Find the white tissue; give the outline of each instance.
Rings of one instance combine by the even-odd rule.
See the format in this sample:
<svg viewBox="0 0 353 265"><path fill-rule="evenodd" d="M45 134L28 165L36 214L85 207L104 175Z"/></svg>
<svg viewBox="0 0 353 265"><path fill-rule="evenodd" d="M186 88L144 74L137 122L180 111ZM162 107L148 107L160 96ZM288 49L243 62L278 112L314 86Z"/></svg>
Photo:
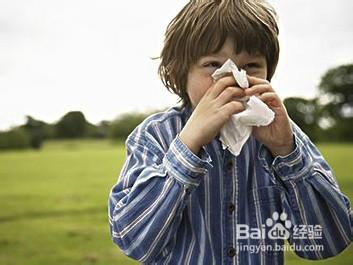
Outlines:
<svg viewBox="0 0 353 265"><path fill-rule="evenodd" d="M236 156L239 154L243 146L252 133L252 126L267 126L273 121L275 114L268 106L255 96L251 96L250 98L245 97L237 100L241 101L245 101L246 109L240 113L232 115L231 119L223 126L220 132L220 140L224 149L228 148L231 153ZM247 76L245 70L241 69L239 72L238 68L232 60L228 59L223 65L212 74L214 81L219 79L228 73L232 73L239 86L244 89L249 87Z"/></svg>

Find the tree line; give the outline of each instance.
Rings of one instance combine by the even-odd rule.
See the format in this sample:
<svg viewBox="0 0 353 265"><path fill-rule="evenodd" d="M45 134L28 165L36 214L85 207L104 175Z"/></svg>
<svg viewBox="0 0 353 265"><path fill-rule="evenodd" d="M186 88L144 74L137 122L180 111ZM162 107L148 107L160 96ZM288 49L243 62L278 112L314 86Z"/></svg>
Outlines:
<svg viewBox="0 0 353 265"><path fill-rule="evenodd" d="M289 115L313 141L317 142L322 141L336 141L353 142L353 64L349 64L330 69L322 76L319 86L319 94L316 98L308 99L297 97L285 98L284 103ZM30 148L39 149L45 140L56 139L93 138L101 139L105 138L125 140L132 130L147 117L150 113L138 113L134 112L121 115L112 121L103 121L96 125L88 122L81 111L72 111L65 114L58 122L51 124L36 119L28 115L25 124L18 126L7 131L0 132L0 150L9 149L19 149Z"/></svg>
<svg viewBox="0 0 353 265"><path fill-rule="evenodd" d="M60 118L58 122L52 124L27 116L25 124L16 127L4 132L0 132L0 149L24 149L29 148L40 149L44 141L51 140L89 138L103 139L106 138L124 140L133 129L147 117L150 113L129 113L121 115L116 119L112 121L101 121L97 126L87 121L84 115L81 111L70 111Z"/></svg>
<svg viewBox="0 0 353 265"><path fill-rule="evenodd" d="M322 77L318 87L319 95L311 100L295 97L285 99L284 103L290 116L313 141L353 142L353 64L346 64L328 70Z"/></svg>

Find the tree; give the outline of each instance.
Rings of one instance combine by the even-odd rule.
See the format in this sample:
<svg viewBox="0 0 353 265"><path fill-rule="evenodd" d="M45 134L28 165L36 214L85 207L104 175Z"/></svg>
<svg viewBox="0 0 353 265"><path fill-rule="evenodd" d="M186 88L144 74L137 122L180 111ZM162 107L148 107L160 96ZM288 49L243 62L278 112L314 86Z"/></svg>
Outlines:
<svg viewBox="0 0 353 265"><path fill-rule="evenodd" d="M128 113L120 116L110 124L109 133L109 135L111 138L124 140L133 131L135 127L139 124L145 119L147 115L146 114L134 113Z"/></svg>
<svg viewBox="0 0 353 265"><path fill-rule="evenodd" d="M330 69L323 75L319 86L320 94L319 98L322 103L322 117L329 120L333 121L332 127L328 131L331 135L330 139L349 141L353 141L353 136L352 132L353 128L353 64L349 64Z"/></svg>
<svg viewBox="0 0 353 265"><path fill-rule="evenodd" d="M98 124L97 133L97 137L100 138L104 138L108 137L109 133L109 129L111 125L111 122L109 121L104 120L102 121Z"/></svg>
<svg viewBox="0 0 353 265"><path fill-rule="evenodd" d="M78 111L71 111L64 115L56 125L56 133L57 137L62 138L76 138L83 137L85 134L87 127L87 122L82 112Z"/></svg>
<svg viewBox="0 0 353 265"><path fill-rule="evenodd" d="M316 99L310 99L310 100L298 97L292 97L284 99L284 104L286 107L288 113L292 120L309 136L311 140L315 141L319 140L320 136L321 129L318 125L319 116L319 107Z"/></svg>
<svg viewBox="0 0 353 265"><path fill-rule="evenodd" d="M16 127L9 131L4 132L0 132L0 150L11 149L25 149L30 147L30 137L26 131L22 128Z"/></svg>
<svg viewBox="0 0 353 265"><path fill-rule="evenodd" d="M30 116L26 116L27 120L25 124L21 126L28 134L30 139L30 146L35 149L39 149L42 145L43 142L46 137L46 127L49 125L45 123L45 122L37 120Z"/></svg>

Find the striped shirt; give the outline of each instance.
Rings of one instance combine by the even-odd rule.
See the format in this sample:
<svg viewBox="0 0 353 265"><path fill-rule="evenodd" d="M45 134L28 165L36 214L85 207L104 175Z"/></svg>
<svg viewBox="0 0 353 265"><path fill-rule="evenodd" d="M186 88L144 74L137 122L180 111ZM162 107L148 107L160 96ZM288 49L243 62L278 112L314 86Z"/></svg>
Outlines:
<svg viewBox="0 0 353 265"><path fill-rule="evenodd" d="M348 198L341 193L330 167L310 140L294 123L295 151L284 157L272 157L268 149L251 136L243 147L239 156L235 157L216 139L203 147L197 156L177 137L191 113L189 108L174 107L164 112L152 115L139 125L126 140L127 156L118 181L113 187L109 196L109 220L112 239L126 255L146 264L284 264L284 243L287 238L297 255L310 259L320 259L336 255L348 246L353 238L353 216Z"/></svg>

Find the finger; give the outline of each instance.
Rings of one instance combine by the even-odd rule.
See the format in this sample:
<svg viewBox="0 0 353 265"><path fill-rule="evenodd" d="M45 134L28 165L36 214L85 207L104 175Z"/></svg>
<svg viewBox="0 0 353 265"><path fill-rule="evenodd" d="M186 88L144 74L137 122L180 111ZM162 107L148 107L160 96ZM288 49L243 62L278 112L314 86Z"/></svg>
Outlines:
<svg viewBox="0 0 353 265"><path fill-rule="evenodd" d="M251 86L261 84L269 84L270 82L268 80L260 78L253 76L247 75L248 80L249 82L249 86Z"/></svg>
<svg viewBox="0 0 353 265"><path fill-rule="evenodd" d="M275 92L270 84L257 84L259 85L255 85L246 89L245 88L245 93L247 96L260 95L263 93L268 92Z"/></svg>
<svg viewBox="0 0 353 265"><path fill-rule="evenodd" d="M232 100L236 100L245 97L245 93L244 89L237 87L226 87L217 98L218 103L221 105L223 105L228 102Z"/></svg>
<svg viewBox="0 0 353 265"><path fill-rule="evenodd" d="M279 97L275 92L266 92L259 96L259 98L269 106L274 108L283 106L282 105L282 102Z"/></svg>
<svg viewBox="0 0 353 265"><path fill-rule="evenodd" d="M239 113L245 110L245 107L243 103L238 101L230 101L222 107L221 106L221 110L226 117L227 121L233 114Z"/></svg>
<svg viewBox="0 0 353 265"><path fill-rule="evenodd" d="M236 84L234 77L229 75L230 76L225 76L216 81L215 82L211 87L210 90L210 96L214 98L218 97L219 95L226 87L233 86Z"/></svg>

